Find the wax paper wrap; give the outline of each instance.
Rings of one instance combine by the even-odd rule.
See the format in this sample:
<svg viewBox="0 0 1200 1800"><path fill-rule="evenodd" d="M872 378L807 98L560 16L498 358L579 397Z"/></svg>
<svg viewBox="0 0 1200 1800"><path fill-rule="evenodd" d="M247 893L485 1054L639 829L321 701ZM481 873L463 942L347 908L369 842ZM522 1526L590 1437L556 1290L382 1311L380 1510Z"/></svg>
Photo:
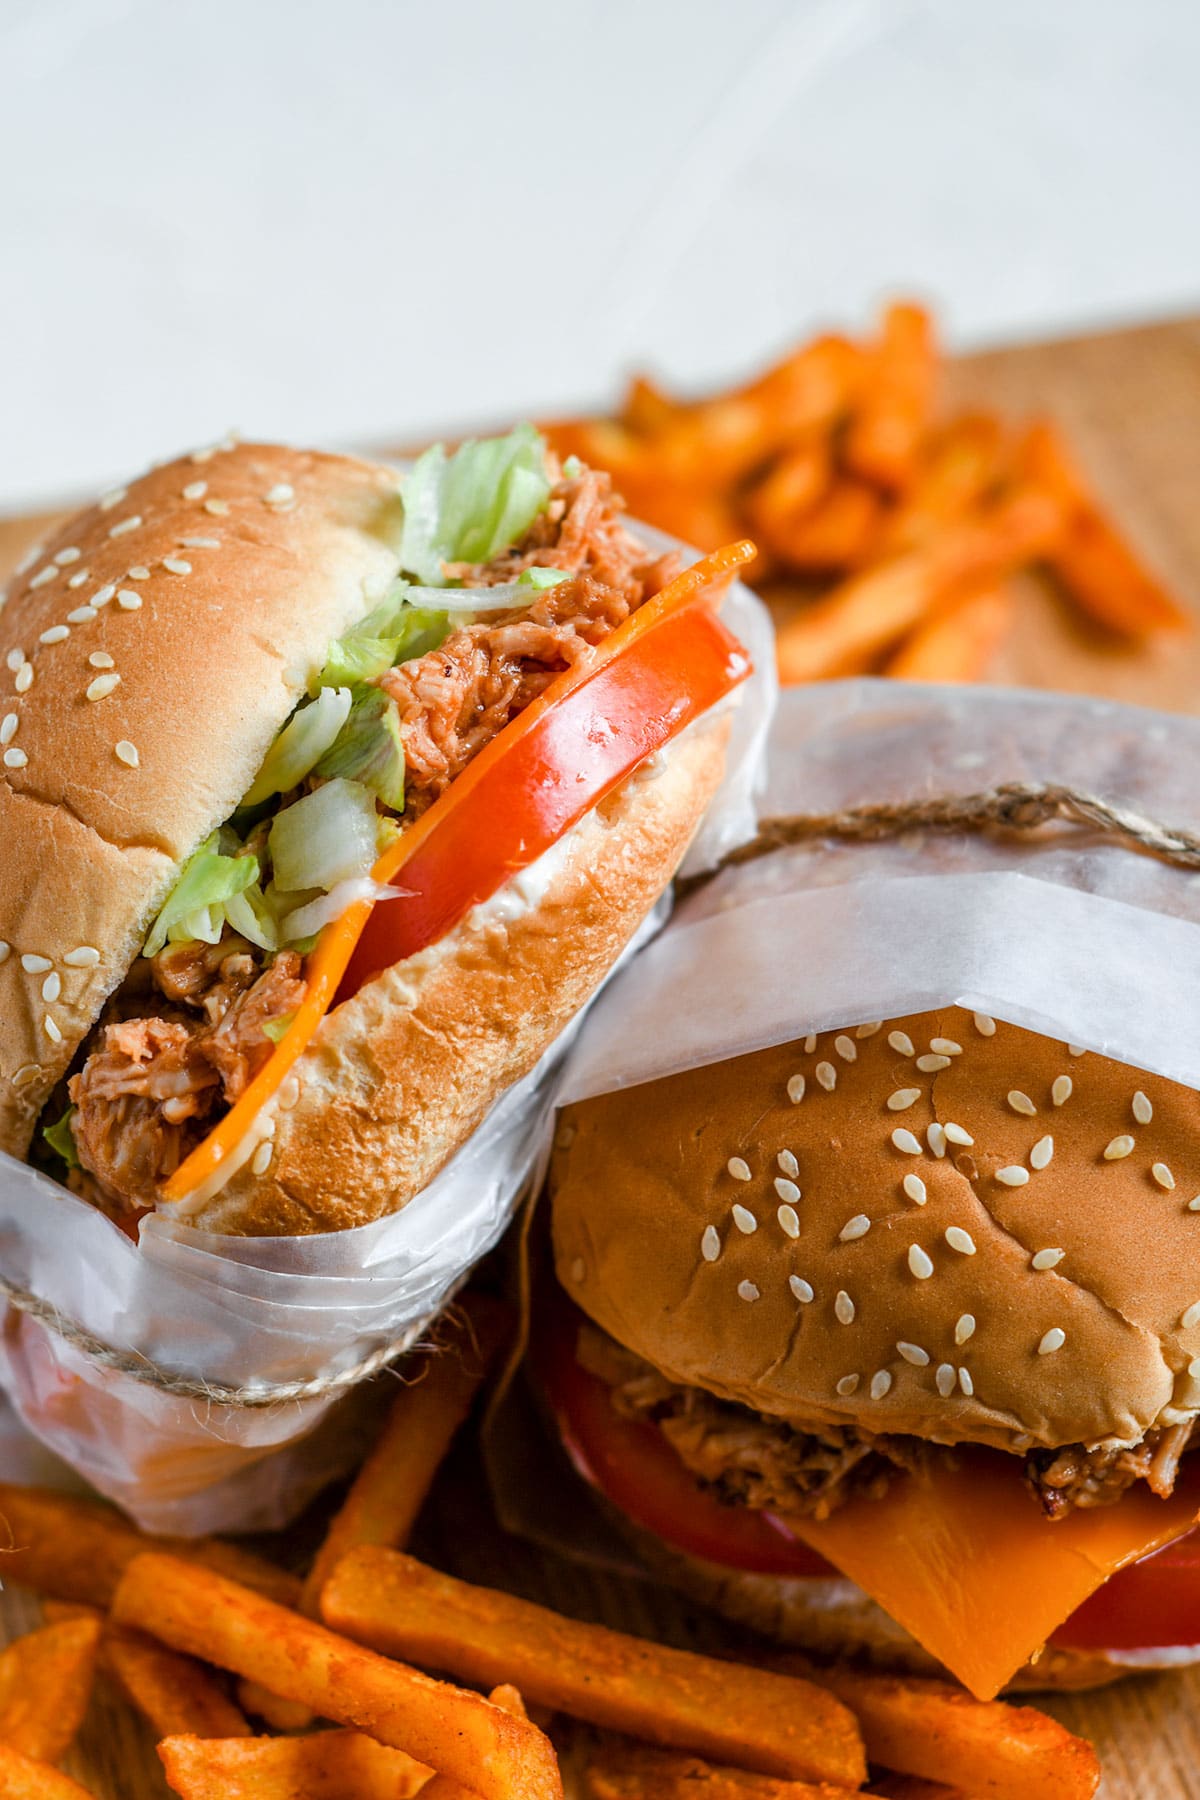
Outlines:
<svg viewBox="0 0 1200 1800"><path fill-rule="evenodd" d="M135 1352L160 1369L233 1386L305 1380L354 1367L373 1351L411 1334L415 1341L475 1263L502 1236L546 1141L565 1057L579 1025L576 1020L532 1073L503 1096L483 1124L430 1185L394 1216L354 1230L295 1238L252 1239L211 1235L156 1214L142 1223L138 1242L44 1175L0 1153L0 1273L109 1346ZM121 1505L147 1529L184 1534L281 1526L350 1459L357 1445L353 1403L326 1396L250 1409L173 1396L126 1373L114 1372L29 1315L10 1308L0 1334L0 1437L0 1477L61 1480L70 1470ZM745 588L732 588L722 615L751 652L756 672L734 698L726 779L689 852L687 869L702 869L752 832L766 735L775 701L773 639L765 609ZM626 954L626 960L661 927L669 909L663 901Z"/></svg>

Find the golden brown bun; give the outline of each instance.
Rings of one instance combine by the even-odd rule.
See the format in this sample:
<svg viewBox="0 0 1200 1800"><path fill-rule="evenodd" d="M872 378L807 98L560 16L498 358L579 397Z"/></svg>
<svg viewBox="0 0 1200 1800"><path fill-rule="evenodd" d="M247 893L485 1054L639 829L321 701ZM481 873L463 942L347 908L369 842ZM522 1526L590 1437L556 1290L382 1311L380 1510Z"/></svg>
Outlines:
<svg viewBox="0 0 1200 1800"><path fill-rule="evenodd" d="M671 878L724 772L725 720L701 721L663 754L656 767L633 777L577 825L544 895L511 918L482 907L439 944L382 974L327 1018L313 1046L297 1066L301 1092L293 1109L278 1112L273 1163L261 1178L243 1173L190 1220L210 1230L258 1235L291 1234L361 1225L399 1208L428 1182L471 1133L504 1090L529 1071L602 980Z"/></svg>
<svg viewBox="0 0 1200 1800"><path fill-rule="evenodd" d="M681 1384L697 1385L767 1415L1005 1448L1138 1440L1153 1426L1191 1416L1200 1402L1200 1277L1200 1213L1187 1205L1200 1191L1200 1101L1194 1091L1002 1023L988 1036L965 1011L949 1010L887 1023L864 1037L851 1031L781 1046L580 1104L564 1116L553 1170L555 1255L560 1281L600 1327ZM941 1159L927 1147L928 1126L959 1125L975 1142L950 1145ZM917 1069L933 1038L961 1046L938 1072ZM1052 1161L1031 1171L1030 1153L1045 1135L1053 1136ZM909 1155L891 1141L896 1130L917 1134L921 1152ZM1106 1161L1104 1147L1128 1134L1132 1153ZM1024 1186L1005 1185L996 1172L1017 1167L1030 1175ZM887 1098L909 1088L917 1095L904 1110L888 1110ZM905 1176L924 1183L925 1205L904 1192ZM1065 1074L1074 1090L1057 1106L1051 1088ZM1056 1267L1033 1267L1035 1255L1062 1249ZM1146 1124L1133 1111L1139 1091L1153 1108ZM751 1179L735 1180L727 1164L744 1158ZM789 1278L811 1284L812 1302L797 1298ZM788 978L802 1003L802 958ZM789 1100L788 1080L804 1075L800 1102ZM916 1055L892 1043L894 1033L907 1033ZM713 1005L720 1005L720 971L713 971Z"/></svg>
<svg viewBox="0 0 1200 1800"><path fill-rule="evenodd" d="M113 989L117 988L186 857L234 810L333 637L361 618L395 572L399 512L395 471L352 459L248 443L164 465L66 523L11 583L0 621L0 720L16 720L7 762L0 760L0 928L0 1148L23 1155L40 1110ZM88 700L88 686L111 673L121 678L111 694ZM79 949L101 953L93 968L66 960ZM135 746L137 767L120 760L116 745ZM69 619L99 595L95 616ZM23 652L33 679L9 666ZM112 670L94 665L91 657L111 658Z"/></svg>

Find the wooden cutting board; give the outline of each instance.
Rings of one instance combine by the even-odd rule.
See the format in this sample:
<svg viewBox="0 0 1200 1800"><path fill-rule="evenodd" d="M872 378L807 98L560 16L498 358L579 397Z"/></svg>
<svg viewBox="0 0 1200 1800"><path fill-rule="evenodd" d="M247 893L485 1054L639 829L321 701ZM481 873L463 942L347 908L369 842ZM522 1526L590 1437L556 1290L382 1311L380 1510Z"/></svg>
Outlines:
<svg viewBox="0 0 1200 1800"><path fill-rule="evenodd" d="M947 399L955 405L986 404L1016 416L1050 410L1063 421L1089 470L1131 534L1200 616L1200 318L1056 343L1017 347L964 359L950 371ZM1081 622L1047 586L1031 578L1022 585L1020 626L991 673L996 681L1095 693L1175 711L1200 711L1200 631L1194 639L1132 653ZM1174 1677L1148 1676L1087 1695L1048 1697L1046 1708L1096 1743L1105 1765L1104 1800L1200 1800L1200 1670ZM436 1546L441 1559L470 1579L496 1582L572 1612L643 1634L712 1649L723 1643L721 1628L661 1589L573 1565L488 1531L473 1518L469 1532L439 1531ZM67 1768L101 1800L160 1800L166 1791L148 1735L126 1709L102 1693ZM0 519L0 577L57 517ZM0 1594L0 1643L38 1621L37 1602L15 1590Z"/></svg>

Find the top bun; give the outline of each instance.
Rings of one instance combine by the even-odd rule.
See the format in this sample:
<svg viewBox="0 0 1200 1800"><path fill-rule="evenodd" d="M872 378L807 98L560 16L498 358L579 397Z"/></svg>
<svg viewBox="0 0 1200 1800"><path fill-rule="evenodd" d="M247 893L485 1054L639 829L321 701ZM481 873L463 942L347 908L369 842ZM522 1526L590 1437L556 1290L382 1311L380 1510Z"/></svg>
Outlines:
<svg viewBox="0 0 1200 1800"><path fill-rule="evenodd" d="M38 1115L109 995L119 985L186 858L233 812L335 636L361 619L395 574L401 513L395 471L367 461L240 443L169 463L75 517L21 565L0 618L0 937L0 1148L23 1155Z"/></svg>
<svg viewBox="0 0 1200 1800"><path fill-rule="evenodd" d="M1136 1444L1151 1427L1187 1420L1200 1408L1200 1204L1200 1098L1190 1089L1002 1023L951 1009L779 1046L582 1103L563 1114L552 1171L555 1252L560 1281L600 1327L676 1381L795 1423L839 1423L945 1443L976 1442L1014 1451L1067 1444Z"/></svg>

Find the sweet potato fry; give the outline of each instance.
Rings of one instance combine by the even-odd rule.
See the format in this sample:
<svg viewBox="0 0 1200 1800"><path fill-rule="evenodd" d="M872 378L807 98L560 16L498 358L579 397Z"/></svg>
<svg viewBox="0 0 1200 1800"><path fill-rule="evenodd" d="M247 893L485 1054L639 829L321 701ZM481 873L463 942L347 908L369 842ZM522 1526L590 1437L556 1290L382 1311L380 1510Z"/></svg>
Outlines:
<svg viewBox="0 0 1200 1800"><path fill-rule="evenodd" d="M1063 506L1068 523L1061 539L1048 556L1051 568L1076 605L1113 632L1139 639L1156 633L1189 630L1195 624L1189 612L1149 570L1106 513L1054 424L1045 420L1031 428L1023 446L1023 463L1030 481L1044 486Z"/></svg>
<svg viewBox="0 0 1200 1800"><path fill-rule="evenodd" d="M883 673L895 679L929 682L971 682L983 678L994 654L1011 629L1015 610L1012 594L1003 586L996 586L965 595L963 599L930 617L916 629L887 664Z"/></svg>
<svg viewBox="0 0 1200 1800"><path fill-rule="evenodd" d="M797 571L846 570L862 564L870 555L879 534L882 507L877 491L859 481L840 476L807 512L795 515L790 522L776 521L770 546L779 560Z"/></svg>
<svg viewBox="0 0 1200 1800"><path fill-rule="evenodd" d="M785 556L787 535L800 517L808 513L822 498L829 486L832 464L830 441L826 435L815 435L784 452L765 476L745 494L743 502L747 519L757 540L773 555Z"/></svg>
<svg viewBox="0 0 1200 1800"><path fill-rule="evenodd" d="M246 1719L203 1664L167 1648L138 1630L109 1624L101 1641L100 1664L128 1701L141 1713L159 1739L184 1734L200 1738L222 1739L250 1737L251 1731Z"/></svg>
<svg viewBox="0 0 1200 1800"><path fill-rule="evenodd" d="M402 1751L379 1744L363 1733L332 1729L304 1737L204 1739L197 1735L170 1735L158 1744L158 1751L169 1786L185 1800L312 1800L410 1800L429 1780L429 1770Z"/></svg>
<svg viewBox="0 0 1200 1800"><path fill-rule="evenodd" d="M214 1539L156 1539L141 1532L111 1506L42 1489L0 1483L0 1577L58 1599L107 1608L124 1569L133 1558L146 1550L162 1550L221 1572L285 1605L295 1605L301 1586L295 1578L254 1556Z"/></svg>
<svg viewBox="0 0 1200 1800"><path fill-rule="evenodd" d="M845 1800L846 1787L789 1780L714 1765L695 1757L624 1740L608 1740L593 1747L583 1760L581 1772L581 1800Z"/></svg>
<svg viewBox="0 0 1200 1800"><path fill-rule="evenodd" d="M939 1681L869 1673L837 1667L813 1671L803 1657L785 1654L771 1658L771 1668L813 1674L851 1707L862 1728L869 1759L889 1769L960 1788L982 1800L1089 1800L1098 1785L1101 1770L1094 1749L1052 1718L1032 1708L997 1701L979 1702L955 1686Z"/></svg>
<svg viewBox="0 0 1200 1800"><path fill-rule="evenodd" d="M965 414L949 423L932 442L916 473L910 490L892 516L884 536L888 550L908 548L926 540L942 527L962 518L986 500L1005 473L1005 439L999 420L991 414Z"/></svg>
<svg viewBox="0 0 1200 1800"><path fill-rule="evenodd" d="M531 1723L514 1718L475 1693L459 1689L377 1655L215 1573L168 1556L150 1554L136 1558L125 1571L113 1602L113 1618L148 1631L171 1647L241 1674L337 1723L366 1731L380 1742L401 1749L489 1800L561 1800L561 1782L552 1745ZM351 1556L396 1554L361 1549Z"/></svg>
<svg viewBox="0 0 1200 1800"><path fill-rule="evenodd" d="M473 1294L463 1300L439 1350L424 1358L415 1379L398 1390L377 1443L352 1484L318 1552L305 1585L301 1607L310 1617L317 1617L320 1589L342 1555L357 1544L405 1547L430 1486L486 1374L513 1327L509 1309L485 1295Z"/></svg>
<svg viewBox="0 0 1200 1800"><path fill-rule="evenodd" d="M363 1547L343 1558L322 1593L322 1613L329 1625L390 1655L409 1656L482 1687L510 1679L527 1698L595 1724L768 1774L822 1780L849 1787L862 1782L866 1770L854 1717L826 1692L805 1682L781 1686L756 1670L660 1646L603 1628L566 1619L540 1606L447 1577L398 1552Z"/></svg>
<svg viewBox="0 0 1200 1800"><path fill-rule="evenodd" d="M892 303L885 312L880 338L868 363L868 370L856 411L846 435L843 453L846 469L890 492L905 490L915 474L932 407L936 367L936 349L931 317L923 307L909 303Z"/></svg>
<svg viewBox="0 0 1200 1800"><path fill-rule="evenodd" d="M92 1800L87 1790L49 1764L28 1757L0 1742L0 1800Z"/></svg>
<svg viewBox="0 0 1200 1800"><path fill-rule="evenodd" d="M666 393L656 381L640 372L632 378L618 414L618 422L635 433L643 436L656 434L673 426L686 414L686 405Z"/></svg>
<svg viewBox="0 0 1200 1800"><path fill-rule="evenodd" d="M66 1753L81 1726L92 1692L100 1631L98 1619L81 1617L42 1627L15 1640L0 1655L0 1742L36 1760L55 1763Z"/></svg>

